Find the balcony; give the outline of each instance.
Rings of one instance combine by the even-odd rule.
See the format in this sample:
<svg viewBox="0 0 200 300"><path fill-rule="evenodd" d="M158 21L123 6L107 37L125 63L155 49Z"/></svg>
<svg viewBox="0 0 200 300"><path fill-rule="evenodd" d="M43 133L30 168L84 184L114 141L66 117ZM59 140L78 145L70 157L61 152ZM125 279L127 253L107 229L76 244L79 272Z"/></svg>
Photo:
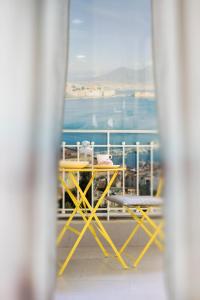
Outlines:
<svg viewBox="0 0 200 300"><path fill-rule="evenodd" d="M138 268L131 268L124 271L112 257L105 258L97 247L95 242L88 231L85 236L62 277L57 279L57 293L56 300L60 300L65 299L66 295L71 299L121 299L124 297L129 300L132 294L137 299L157 299L162 300L166 299L164 283L164 276L163 255L153 246L143 260ZM159 151L159 145L157 137L158 132L151 130L70 130L64 129L63 134L64 141L61 146L61 158L74 160L89 159L93 168L96 163L96 154L103 153L111 154L114 162L128 168L121 175L109 191L109 194L123 194L127 193L138 196L143 195L154 195L156 190L161 169ZM98 209L97 214L117 247L120 248L131 231L133 225L133 221L124 209L107 201ZM69 208L70 203L63 187L60 191L59 205L57 213L58 219L58 233L73 210L73 208ZM126 259L130 262L141 250L148 241L145 233L141 230L136 237L130 244L126 253ZM58 267L63 262L67 252L71 249L76 239L73 233L69 232L65 237L58 249ZM91 188L91 205L94 207L95 202L102 192L98 182L102 177L96 180ZM79 215L77 214L73 223L76 230L80 231L83 225ZM161 216L160 209L155 209L151 215L157 221ZM106 172L103 177L108 183L110 179L110 174ZM83 148L85 139L88 141L86 155ZM81 174L77 173L77 180L81 183ZM140 212L134 209L134 212L141 218ZM64 179L66 175L64 171L61 175ZM81 196L75 191L77 198ZM105 248L111 253L110 249Z"/></svg>

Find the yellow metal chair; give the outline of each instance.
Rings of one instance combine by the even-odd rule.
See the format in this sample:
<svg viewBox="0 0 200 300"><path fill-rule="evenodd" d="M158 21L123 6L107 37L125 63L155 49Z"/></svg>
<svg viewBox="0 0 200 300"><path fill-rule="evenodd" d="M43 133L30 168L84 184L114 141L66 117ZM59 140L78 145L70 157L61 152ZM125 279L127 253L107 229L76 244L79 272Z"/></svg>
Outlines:
<svg viewBox="0 0 200 300"><path fill-rule="evenodd" d="M131 233L119 251L120 254L122 254L139 229L141 228L148 235L149 239L147 243L134 261L133 266L136 267L139 263L145 254L153 243L162 251L164 248L164 236L163 227L164 223L162 219L159 224L152 218L150 214L154 208L162 207L163 203L163 199L160 197L163 187L163 179L160 179L159 182L157 192L155 196L143 196L121 195L115 195L107 197L107 200L124 207L125 209L136 222L136 224ZM141 217L135 212L135 210L140 213Z"/></svg>

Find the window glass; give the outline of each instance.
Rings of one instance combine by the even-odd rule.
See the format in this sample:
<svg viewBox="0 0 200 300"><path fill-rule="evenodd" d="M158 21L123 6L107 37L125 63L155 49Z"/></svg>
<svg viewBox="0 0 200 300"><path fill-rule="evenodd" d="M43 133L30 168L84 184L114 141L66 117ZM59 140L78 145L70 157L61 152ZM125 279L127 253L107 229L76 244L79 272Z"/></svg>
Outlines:
<svg viewBox="0 0 200 300"><path fill-rule="evenodd" d="M63 140L66 144L62 153L63 158L78 159L86 159L95 164L97 153L108 153L112 155L112 159L114 164L127 166L126 171L118 177L110 192L111 193L154 194L156 189L160 170L160 154L158 149L157 118L157 102L155 98L152 55L152 31L151 0L71 0L70 15L70 33L68 75L66 85L66 99L64 109ZM102 190L98 188L98 179L90 195L91 204L94 204ZM101 180L110 180L105 174ZM104 204L102 210L107 209L108 204ZM66 207L65 201L62 205Z"/></svg>

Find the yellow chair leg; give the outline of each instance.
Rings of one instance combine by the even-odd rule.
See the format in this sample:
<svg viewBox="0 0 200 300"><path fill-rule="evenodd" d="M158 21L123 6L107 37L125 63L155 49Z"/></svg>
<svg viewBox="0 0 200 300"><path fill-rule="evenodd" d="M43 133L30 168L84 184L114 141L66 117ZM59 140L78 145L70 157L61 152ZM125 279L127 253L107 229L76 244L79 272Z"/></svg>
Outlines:
<svg viewBox="0 0 200 300"><path fill-rule="evenodd" d="M153 221L140 207L137 207L137 208L140 212L146 219L151 226L155 229L157 229L157 224L154 222ZM161 230L159 234L162 239L164 239L164 235L163 231L162 232Z"/></svg>
<svg viewBox="0 0 200 300"><path fill-rule="evenodd" d="M163 223L162 221L158 227L157 225L157 228L152 236L149 240L148 242L141 252L138 257L135 261L133 265L135 266L133 267L137 267L137 266L145 254L148 250L149 248L156 238L156 236L160 233L162 226L163 228Z"/></svg>
<svg viewBox="0 0 200 300"><path fill-rule="evenodd" d="M130 208L126 207L127 210L136 221L141 227L149 237L152 237L152 233L137 216L137 215L132 212ZM156 238L154 242L161 252L162 250L163 252L164 247L161 242L157 239ZM157 225L156 228L157 230Z"/></svg>
<svg viewBox="0 0 200 300"><path fill-rule="evenodd" d="M124 243L120 250L119 251L120 254L122 254L125 250L130 242L133 238L139 229L141 225L139 224L137 224L134 228L133 230L127 239ZM141 220L141 223L144 219L144 215Z"/></svg>

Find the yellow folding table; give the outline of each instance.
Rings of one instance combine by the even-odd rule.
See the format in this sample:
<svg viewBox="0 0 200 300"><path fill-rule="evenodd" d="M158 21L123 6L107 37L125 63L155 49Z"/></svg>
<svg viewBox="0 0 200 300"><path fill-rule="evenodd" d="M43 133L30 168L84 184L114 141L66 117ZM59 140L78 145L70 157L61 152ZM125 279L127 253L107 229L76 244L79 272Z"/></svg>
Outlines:
<svg viewBox="0 0 200 300"><path fill-rule="evenodd" d="M97 229L105 240L106 240L113 250L116 256L123 268L127 269L128 267L120 253L117 249L102 223L98 217L96 213L98 209L104 200L116 178L120 171L124 171L126 169L118 167L116 168L112 167L98 168L94 166L94 168L61 168L60 172L68 173L69 178L71 179L73 183L80 195L79 200L68 187L66 182L62 175L59 175L59 180L62 186L68 194L74 203L75 207L69 218L66 222L59 234L57 240L57 245L59 245L65 234L68 229L78 236L72 248L66 258L64 262L59 270L58 275L61 276L65 270L74 253L78 246L86 231L89 229L94 238L104 255L104 256L108 256L108 253L104 247L104 246L98 237L96 230ZM111 174L110 179L104 191L100 197L93 208L86 197L88 191L92 184L96 176L100 171L101 173L110 172ZM91 177L84 191L81 188L75 174L78 172L91 172ZM81 231L79 231L71 226L72 221L74 217L78 212L85 223Z"/></svg>

